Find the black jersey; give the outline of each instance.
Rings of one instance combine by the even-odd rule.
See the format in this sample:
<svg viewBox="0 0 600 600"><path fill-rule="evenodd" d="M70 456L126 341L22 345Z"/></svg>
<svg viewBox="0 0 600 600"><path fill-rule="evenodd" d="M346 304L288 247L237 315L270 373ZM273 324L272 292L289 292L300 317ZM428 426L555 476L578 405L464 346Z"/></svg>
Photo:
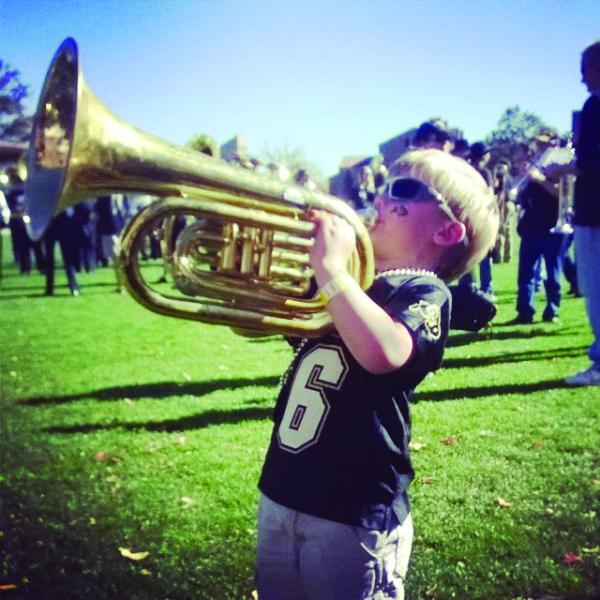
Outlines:
<svg viewBox="0 0 600 600"><path fill-rule="evenodd" d="M287 372L275 408L274 417L275 425L259 484L261 491L272 500L289 508L334 521L380 530L387 527L393 511L401 524L408 513L407 488L413 477L408 445L410 437L409 397L417 384L430 372L439 369L449 328L451 297L446 285L432 274L399 270L377 278L368 291L369 296L395 320L404 323L414 337L414 352L407 364L391 373L380 375L370 373L360 366L337 334L303 342Z"/></svg>

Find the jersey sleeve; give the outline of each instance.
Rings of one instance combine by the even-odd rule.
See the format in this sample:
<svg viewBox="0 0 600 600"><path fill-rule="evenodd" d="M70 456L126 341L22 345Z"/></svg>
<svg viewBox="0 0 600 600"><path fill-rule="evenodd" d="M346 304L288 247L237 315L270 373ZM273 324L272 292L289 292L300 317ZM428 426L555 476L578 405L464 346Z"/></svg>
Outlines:
<svg viewBox="0 0 600 600"><path fill-rule="evenodd" d="M394 281L389 281L383 291L383 298L374 298L393 319L404 324L412 335L414 343L413 353L408 362L399 369L405 375L412 374L417 384L427 373L437 370L441 364L449 329L451 306L451 294L443 282L427 277L417 277L394 287Z"/></svg>

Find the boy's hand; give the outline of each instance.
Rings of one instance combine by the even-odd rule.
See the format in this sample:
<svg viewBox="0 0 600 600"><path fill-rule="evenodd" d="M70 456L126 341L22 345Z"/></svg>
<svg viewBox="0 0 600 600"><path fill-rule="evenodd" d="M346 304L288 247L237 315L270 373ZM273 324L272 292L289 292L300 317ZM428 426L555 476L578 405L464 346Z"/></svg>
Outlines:
<svg viewBox="0 0 600 600"><path fill-rule="evenodd" d="M316 225L314 244L310 251L310 263L314 270L318 285L323 285L337 274L346 270L348 262L356 246L355 232L349 223L342 218L324 211L312 211L310 215L311 219Z"/></svg>

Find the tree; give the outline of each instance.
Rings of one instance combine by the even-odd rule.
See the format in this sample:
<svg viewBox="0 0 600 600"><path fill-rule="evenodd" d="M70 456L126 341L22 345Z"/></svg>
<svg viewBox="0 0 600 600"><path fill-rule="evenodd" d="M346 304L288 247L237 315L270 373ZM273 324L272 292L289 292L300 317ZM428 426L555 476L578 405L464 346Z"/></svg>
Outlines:
<svg viewBox="0 0 600 600"><path fill-rule="evenodd" d="M293 147L285 143L276 147L265 146L260 158L263 163L276 163L281 164L289 169L293 177L298 171L303 170L307 171L310 177L317 185L320 190L328 190L328 179L316 165L315 163L306 157L304 150L298 147Z"/></svg>
<svg viewBox="0 0 600 600"><path fill-rule="evenodd" d="M500 118L496 128L489 134L485 140L486 145L490 148L495 159L506 159L510 160L516 146L523 143L529 145L534 138L542 131L546 131L558 134L556 129L545 124L541 118L533 113L523 110L517 105L506 109Z"/></svg>
<svg viewBox="0 0 600 600"><path fill-rule="evenodd" d="M8 140L21 141L28 139L32 126L32 117L25 115L24 101L29 95L29 86L22 83L20 77L20 72L12 67L0 58L0 139Z"/></svg>
<svg viewBox="0 0 600 600"><path fill-rule="evenodd" d="M199 133L194 135L186 142L186 146L199 152L218 158L220 157L220 149L214 138L207 134L203 133Z"/></svg>

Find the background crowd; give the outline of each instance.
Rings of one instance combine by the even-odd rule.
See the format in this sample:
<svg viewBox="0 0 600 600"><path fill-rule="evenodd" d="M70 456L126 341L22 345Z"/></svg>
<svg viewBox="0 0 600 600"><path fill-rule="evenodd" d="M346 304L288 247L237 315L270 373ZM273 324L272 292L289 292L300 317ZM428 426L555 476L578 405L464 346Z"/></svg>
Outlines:
<svg viewBox="0 0 600 600"><path fill-rule="evenodd" d="M541 320L558 324L564 277L571 295L580 296L573 246L574 229L571 223L573 203L588 207L581 223L583 232L589 225L596 236L599 209L589 200L581 200L598 194L599 153L599 136L598 95L600 91L600 41L584 51L582 62L583 79L591 95L574 124L572 134L562 137L552 130L542 129L527 143L518 143L496 154L480 140L471 143L440 119L425 122L416 129L408 147L437 148L456 155L467 161L482 175L496 199L501 217L495 248L481 262L476 269L459 279L458 288L482 294L491 302L496 302L493 284L493 263L509 262L515 253L515 231L519 237L514 323L533 324L536 313L536 294L543 289L545 297ZM3 226L10 229L14 258L21 274L28 275L35 268L46 275L45 294L54 294L55 246L59 246L71 295L80 295L79 274L100 267L114 266L119 243L119 235L128 221L153 199L149 196L116 194L93 198L69 208L54 218L42 239L36 242L31 241L27 233L27 216L25 212L23 176L18 167L13 165L4 174L0 204ZM360 164L346 174L345 187L323 190L340 196L358 211L368 207L387 178L387 166L380 156ZM233 152L226 162L266 177L316 190L317 184L306 168L294 170L283 164L275 162L264 163L245 152ZM150 234L142 251L142 258L160 258L161 248L159 236ZM213 141L208 138L194 148L219 160L219 154ZM600 383L600 355L592 359L594 383ZM599 311L589 307L593 293L586 295L590 315ZM594 324L600 317L589 317ZM120 292L118 277L116 287Z"/></svg>
<svg viewBox="0 0 600 600"><path fill-rule="evenodd" d="M492 263L509 262L513 256L515 224L521 238L517 300L517 322L532 323L535 310L535 292L543 286L546 292L547 302L543 320L557 322L561 293L561 279L563 272L569 284L569 293L578 295L574 262L570 249L572 237L572 229L556 229L559 209L556 190L535 180L535 174L544 157L549 162L549 149L561 147L570 149L570 139L560 138L552 131L540 131L530 144L517 144L513 156L495 156L483 142L470 143L452 130L441 120L425 121L417 128L410 147L437 148L456 155L471 163L484 178L495 195L502 216L496 246L475 271L462 277L458 285L481 291L494 301ZM22 275L28 275L34 268L46 275L45 294L54 294L55 246L59 247L70 291L73 296L79 296L80 290L78 274L114 264L119 235L128 221L152 201L152 197L138 194L115 194L88 200L69 208L55 218L41 240L34 242L29 239L24 202L24 183L19 177L17 169L10 171L11 185L7 187L4 225L10 228L14 259ZM358 211L371 205L387 174L386 164L377 159L360 166L352 176L344 199ZM242 153L234 153L227 162L241 168L251 170L260 175L315 190L318 186L306 169L291 170L284 164L273 162L266 163ZM162 255L158 235L149 235L142 253L144 259L157 259ZM199 150L206 154L216 156L215 146L209 140Z"/></svg>

